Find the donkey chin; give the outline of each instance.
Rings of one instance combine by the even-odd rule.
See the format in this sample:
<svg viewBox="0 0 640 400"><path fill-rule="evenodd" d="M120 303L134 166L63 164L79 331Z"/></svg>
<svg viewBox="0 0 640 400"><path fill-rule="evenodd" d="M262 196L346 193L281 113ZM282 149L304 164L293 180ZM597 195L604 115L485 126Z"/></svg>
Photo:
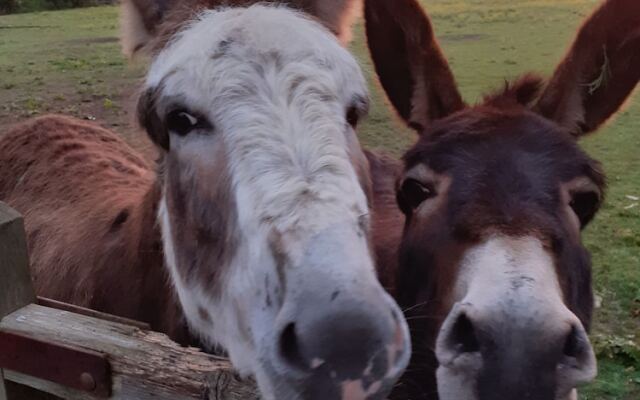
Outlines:
<svg viewBox="0 0 640 400"><path fill-rule="evenodd" d="M176 285L190 327L206 342L219 345L226 349L234 366L243 376L255 376L263 399L373 400L386 398L408 364L411 352L408 327L397 304L383 289L376 277L364 237L349 223L322 230L306 240L298 241L280 238L278 244L284 252L275 258L273 245L262 247L268 240L257 240L251 245L237 250L237 264L230 267L223 278L226 286L219 296L211 296L199 288ZM215 319L202 316L206 311L219 316ZM359 242L363 245L344 246Z"/></svg>

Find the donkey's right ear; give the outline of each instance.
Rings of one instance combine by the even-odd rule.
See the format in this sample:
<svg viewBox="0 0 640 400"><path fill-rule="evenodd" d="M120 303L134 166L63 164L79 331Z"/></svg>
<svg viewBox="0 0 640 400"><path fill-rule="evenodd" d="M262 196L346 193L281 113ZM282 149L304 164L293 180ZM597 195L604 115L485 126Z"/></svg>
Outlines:
<svg viewBox="0 0 640 400"><path fill-rule="evenodd" d="M640 0L606 0L600 6L584 23L565 58L557 68L537 104L537 111L547 118L553 120L577 138L595 131L619 110L632 93L640 80Z"/></svg>
<svg viewBox="0 0 640 400"><path fill-rule="evenodd" d="M171 4L174 0L122 0L120 10L120 19L121 41L122 51L129 59L135 56L150 43L157 33L159 25L162 23Z"/></svg>
<svg viewBox="0 0 640 400"><path fill-rule="evenodd" d="M447 116L466 107L459 92L452 72L445 57L437 43L430 20L416 0L365 0L366 31L370 51L381 83L394 107L403 119L419 133L433 121Z"/></svg>

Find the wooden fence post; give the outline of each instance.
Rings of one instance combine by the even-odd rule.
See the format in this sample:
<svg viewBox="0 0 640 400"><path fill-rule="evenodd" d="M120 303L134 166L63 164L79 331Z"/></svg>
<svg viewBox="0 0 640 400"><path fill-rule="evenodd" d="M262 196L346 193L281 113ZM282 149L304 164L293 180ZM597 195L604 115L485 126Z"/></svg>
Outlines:
<svg viewBox="0 0 640 400"><path fill-rule="evenodd" d="M22 216L0 201L0 318L5 316L27 305L35 302L36 298L30 275L26 238Z"/></svg>
<svg viewBox="0 0 640 400"><path fill-rule="evenodd" d="M23 307L35 302L36 298L30 275L27 245L23 219L21 215L4 203L0 201L0 320L4 317ZM0 368L0 400L8 400L7 386L4 380L4 373Z"/></svg>

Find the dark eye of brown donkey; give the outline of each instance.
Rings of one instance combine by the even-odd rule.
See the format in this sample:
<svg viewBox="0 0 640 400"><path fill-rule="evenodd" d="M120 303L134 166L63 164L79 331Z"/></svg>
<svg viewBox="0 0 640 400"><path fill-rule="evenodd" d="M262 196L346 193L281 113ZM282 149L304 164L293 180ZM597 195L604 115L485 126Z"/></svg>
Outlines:
<svg viewBox="0 0 640 400"><path fill-rule="evenodd" d="M583 228L591 221L599 209L600 203L600 197L598 193L594 191L588 191L586 192L580 192L572 194L572 199L570 203L570 206L580 220L581 226Z"/></svg>
<svg viewBox="0 0 640 400"><path fill-rule="evenodd" d="M399 205L402 211L406 214L411 214L416 209L425 201L436 196L436 192L432 185L426 184L412 178L407 178L402 184L397 196Z"/></svg>

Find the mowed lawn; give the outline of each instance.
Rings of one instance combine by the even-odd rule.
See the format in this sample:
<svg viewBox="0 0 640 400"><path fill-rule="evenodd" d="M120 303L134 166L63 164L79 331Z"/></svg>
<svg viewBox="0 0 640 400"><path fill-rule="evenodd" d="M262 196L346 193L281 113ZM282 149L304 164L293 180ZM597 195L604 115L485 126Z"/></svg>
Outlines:
<svg viewBox="0 0 640 400"><path fill-rule="evenodd" d="M152 157L153 151L143 133L138 131L133 120L136 92L144 72L144 62L132 66L121 57L117 40L117 9L113 7L96 8L0 17L0 126L49 112L59 112L90 119L119 132L135 147ZM600 374L596 383L582 391L582 399L640 400L640 93L635 97L621 114L598 133L581 142L588 152L603 163L609 177L609 190L605 206L585 234L585 243L593 254L595 285L597 296L596 321L592 336L600 361ZM485 92L502 86L505 79L511 79L528 70L549 74L560 60L580 22L598 2L593 0L423 0L433 19L436 31L467 101L474 102ZM374 101L371 114L360 130L362 142L368 147L382 148L399 156L416 138L390 113L373 75L360 25L356 31L353 48L370 78Z"/></svg>

